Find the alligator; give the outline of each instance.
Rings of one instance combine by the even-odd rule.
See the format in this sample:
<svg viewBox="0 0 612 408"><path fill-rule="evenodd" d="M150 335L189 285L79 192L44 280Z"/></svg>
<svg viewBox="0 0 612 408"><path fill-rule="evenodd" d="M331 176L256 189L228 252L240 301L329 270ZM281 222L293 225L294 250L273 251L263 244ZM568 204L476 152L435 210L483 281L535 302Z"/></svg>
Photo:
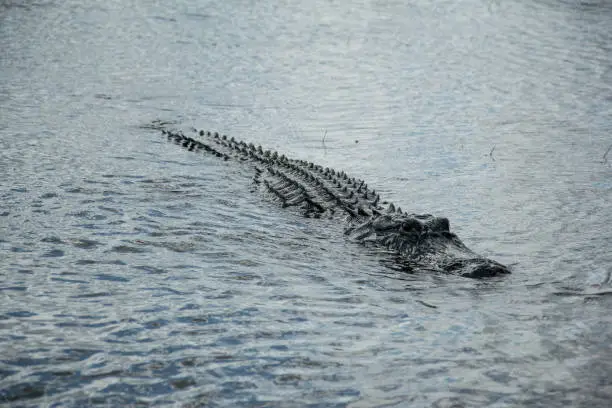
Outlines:
<svg viewBox="0 0 612 408"><path fill-rule="evenodd" d="M283 207L296 207L305 217L330 218L341 217L345 222L344 232L352 241L386 250L393 254L401 268L409 271L420 270L430 270L474 278L492 277L511 273L508 267L478 254L471 250L451 231L448 219L427 214L412 214L403 211L392 203L381 200L380 196L362 180L351 177L344 172L324 167L302 160L292 159L273 151L214 132L193 129L193 136L186 135L183 131L166 128L166 123L158 122L146 127L159 129L168 139L191 151L211 154L225 160L235 160L252 164L255 172L254 182Z"/></svg>

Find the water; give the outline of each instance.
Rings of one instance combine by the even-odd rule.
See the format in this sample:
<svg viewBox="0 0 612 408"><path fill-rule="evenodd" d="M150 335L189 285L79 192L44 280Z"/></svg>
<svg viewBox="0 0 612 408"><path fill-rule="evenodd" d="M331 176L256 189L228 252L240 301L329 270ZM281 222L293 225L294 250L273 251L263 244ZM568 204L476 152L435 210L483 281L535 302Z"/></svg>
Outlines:
<svg viewBox="0 0 612 408"><path fill-rule="evenodd" d="M612 153L605 154L612 141L612 5L608 2L550 1L304 2L156 2L6 1L0 2L1 91L0 102L0 403L4 406L168 406L339 407L608 406L612 395L611 248ZM470 248L513 267L511 277L486 281L395 270L387 256L345 241L340 226L287 211L253 192L250 167L184 151L142 126L156 119L177 121L177 126L213 129L359 176L403 209L449 217L452 227Z"/></svg>

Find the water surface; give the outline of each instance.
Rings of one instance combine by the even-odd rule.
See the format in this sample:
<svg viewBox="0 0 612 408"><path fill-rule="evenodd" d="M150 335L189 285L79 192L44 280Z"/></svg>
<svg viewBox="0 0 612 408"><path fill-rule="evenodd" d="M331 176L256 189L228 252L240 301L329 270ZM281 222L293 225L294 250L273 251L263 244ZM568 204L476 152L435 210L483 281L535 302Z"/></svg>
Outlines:
<svg viewBox="0 0 612 408"><path fill-rule="evenodd" d="M397 1L175 2L172 6L144 0L98 4L77 1L1 1L0 11L0 404L8 406L165 406L342 407L607 406L612 395L611 248L612 153L605 154L612 142L612 8L608 2L550 1ZM177 127L212 129L358 176L404 210L449 217L453 229L471 249L513 267L510 277L484 281L420 272L409 274L394 268L388 256L345 241L340 225L302 217L253 192L251 167L191 153L165 141L158 132L141 127L156 119L175 121Z"/></svg>

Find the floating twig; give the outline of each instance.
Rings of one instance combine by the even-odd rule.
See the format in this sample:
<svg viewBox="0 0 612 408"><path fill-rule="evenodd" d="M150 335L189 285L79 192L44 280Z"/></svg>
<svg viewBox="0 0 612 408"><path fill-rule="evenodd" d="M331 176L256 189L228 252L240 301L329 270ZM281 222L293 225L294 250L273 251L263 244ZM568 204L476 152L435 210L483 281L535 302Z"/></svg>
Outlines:
<svg viewBox="0 0 612 408"><path fill-rule="evenodd" d="M608 153L612 150L612 143L608 148L603 156L603 160L604 159L602 163L607 163L607 157Z"/></svg>
<svg viewBox="0 0 612 408"><path fill-rule="evenodd" d="M425 306L427 307L436 309L438 307L436 306L421 300L419 300L417 298L416 302L420 303Z"/></svg>

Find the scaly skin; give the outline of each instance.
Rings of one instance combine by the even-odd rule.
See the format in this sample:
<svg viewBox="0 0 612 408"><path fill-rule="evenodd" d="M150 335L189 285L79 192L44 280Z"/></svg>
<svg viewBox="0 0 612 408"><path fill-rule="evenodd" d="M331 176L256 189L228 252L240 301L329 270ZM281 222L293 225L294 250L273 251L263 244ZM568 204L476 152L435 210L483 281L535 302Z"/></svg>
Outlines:
<svg viewBox="0 0 612 408"><path fill-rule="evenodd" d="M194 137L186 136L182 132L166 130L164 124L154 124L147 127L160 129L169 139L192 151L206 152L226 160L235 159L253 164L255 171L255 182L262 187L284 207L297 207L308 217L335 217L341 214L345 221L345 234L358 243L385 248L397 254L401 264L409 269L423 269L441 271L472 278L489 277L511 273L506 266L477 254L465 246L459 238L450 231L448 219L428 215L409 214L389 203L385 202L361 180L350 177L346 174L301 160L289 159L283 155L215 133L200 131Z"/></svg>

